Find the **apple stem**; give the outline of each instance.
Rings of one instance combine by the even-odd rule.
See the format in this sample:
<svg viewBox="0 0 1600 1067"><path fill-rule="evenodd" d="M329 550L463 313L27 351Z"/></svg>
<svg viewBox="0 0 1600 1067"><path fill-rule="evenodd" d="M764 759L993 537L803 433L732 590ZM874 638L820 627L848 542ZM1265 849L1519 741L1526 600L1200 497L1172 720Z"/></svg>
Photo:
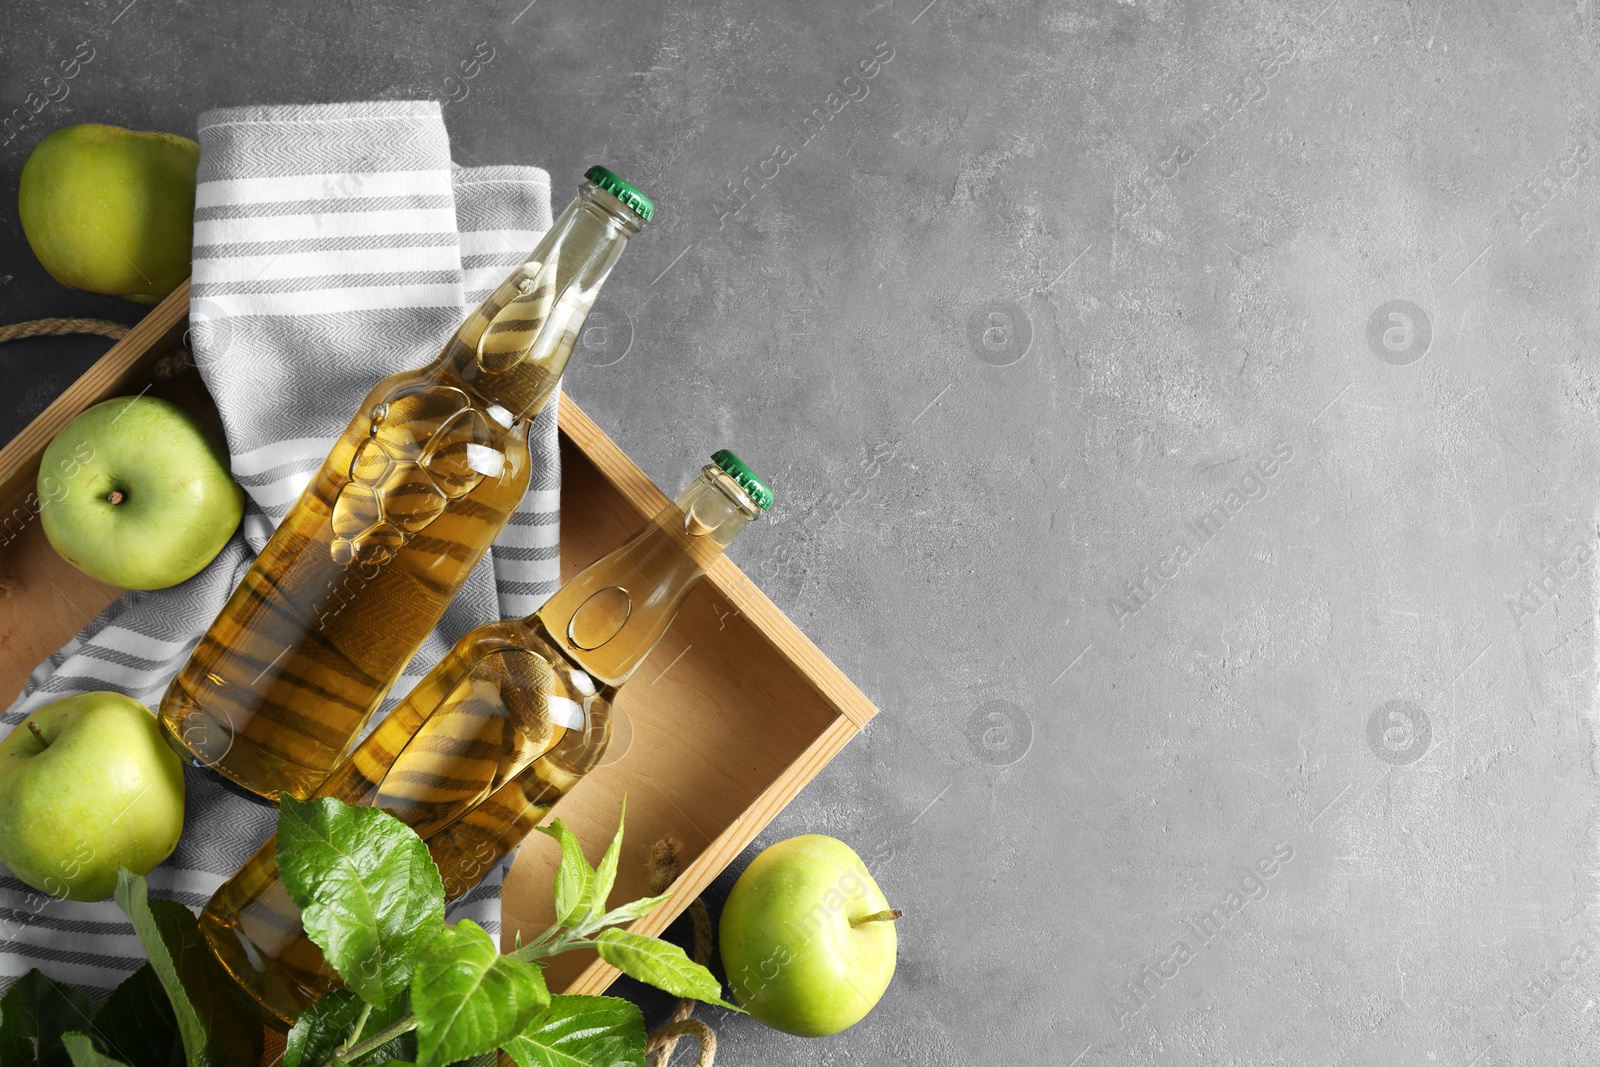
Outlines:
<svg viewBox="0 0 1600 1067"><path fill-rule="evenodd" d="M114 489L107 495L106 500L113 505L121 504L126 498L124 493L119 489Z"/></svg>
<svg viewBox="0 0 1600 1067"><path fill-rule="evenodd" d="M891 909L849 920L851 927L858 927L869 922L884 921L892 921L901 917L902 911Z"/></svg>
<svg viewBox="0 0 1600 1067"><path fill-rule="evenodd" d="M29 719L26 724L28 728L42 746L48 747L49 742L44 736L35 721Z"/></svg>

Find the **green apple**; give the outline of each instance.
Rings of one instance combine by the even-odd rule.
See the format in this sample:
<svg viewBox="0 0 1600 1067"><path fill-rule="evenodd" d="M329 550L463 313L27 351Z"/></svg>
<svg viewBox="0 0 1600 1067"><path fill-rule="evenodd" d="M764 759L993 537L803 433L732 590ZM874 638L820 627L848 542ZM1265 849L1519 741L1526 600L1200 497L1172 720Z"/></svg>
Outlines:
<svg viewBox="0 0 1600 1067"><path fill-rule="evenodd" d="M54 896L84 901L105 899L114 891L119 865L144 875L171 854L183 829L184 783L181 761L161 736L155 717L146 707L117 692L93 692L61 699L33 712L0 742L0 860L23 882Z"/></svg>
<svg viewBox="0 0 1600 1067"><path fill-rule="evenodd" d="M18 199L21 224L34 253L53 278L67 286L154 304L190 275L198 146L194 141L170 133L133 131L103 124L82 124L60 128L39 141L21 170Z"/></svg>
<svg viewBox="0 0 1600 1067"><path fill-rule="evenodd" d="M803 835L776 844L763 851L740 876L726 901L720 920L721 952L729 982L742 1007L762 1023L792 1034L813 1037L837 1033L856 1023L874 1007L889 984L895 969L897 941L893 911L857 853L843 842L823 835Z"/></svg>
<svg viewBox="0 0 1600 1067"><path fill-rule="evenodd" d="M190 414L163 399L140 396L111 399L86 409L53 439L43 455L36 487L41 519L47 538L62 557L94 579L126 589L157 589L177 584L199 572L224 546L241 520L244 493L229 474L225 451Z"/></svg>

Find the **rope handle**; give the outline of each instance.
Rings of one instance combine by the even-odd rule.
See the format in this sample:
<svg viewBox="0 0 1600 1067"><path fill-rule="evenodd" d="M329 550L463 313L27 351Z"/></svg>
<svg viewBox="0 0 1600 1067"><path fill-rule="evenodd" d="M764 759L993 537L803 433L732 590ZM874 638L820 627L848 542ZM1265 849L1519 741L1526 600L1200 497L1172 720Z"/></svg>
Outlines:
<svg viewBox="0 0 1600 1067"><path fill-rule="evenodd" d="M647 1055L654 1056L651 1067L667 1067L680 1040L687 1037L697 1040L700 1052L695 1067L714 1067L717 1041L714 1031L702 1021L691 1018L697 1001L685 997L677 1005L667 1023L649 1035L647 1042ZM669 834L650 848L648 860L650 893L660 895L681 871L679 856L683 844ZM694 960L702 966L708 966L712 955L713 934L709 911L703 899L697 898L689 905L688 912L694 925Z"/></svg>
<svg viewBox="0 0 1600 1067"><path fill-rule="evenodd" d="M109 320L80 318L45 318L0 327L0 342L37 336L58 336L78 334L95 334L119 340L130 332L130 327Z"/></svg>
<svg viewBox="0 0 1600 1067"><path fill-rule="evenodd" d="M647 1055L657 1055L656 1067L665 1067L680 1040L685 1037L695 1038L700 1044L700 1053L695 1067L713 1067L716 1053L716 1036L709 1026L700 1020L690 1018L667 1023L650 1035L646 1047Z"/></svg>

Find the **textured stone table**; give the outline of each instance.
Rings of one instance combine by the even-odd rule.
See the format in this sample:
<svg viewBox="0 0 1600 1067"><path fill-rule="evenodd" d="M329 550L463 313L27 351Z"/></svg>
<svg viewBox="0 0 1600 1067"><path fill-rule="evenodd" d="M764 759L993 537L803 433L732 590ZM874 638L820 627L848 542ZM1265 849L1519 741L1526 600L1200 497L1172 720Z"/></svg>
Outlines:
<svg viewBox="0 0 1600 1067"><path fill-rule="evenodd" d="M461 163L541 163L566 189L586 164L604 159L654 194L662 212L607 288L612 327L568 378L573 395L661 485L679 485L714 446L732 444L775 483L782 506L733 554L884 710L763 838L820 830L855 843L904 918L898 976L878 1012L845 1036L809 1043L723 1016L721 1063L734 1064L1580 1064L1600 1050L1595 882L1595 520L1600 174L1600 36L1592 4L1174 3L803 2L330 4L277 0L229 13L159 0L11 1L0 12L0 106L14 108L83 40L95 51L69 92L0 149L0 322L64 313L137 318L132 304L60 290L28 254L11 206L25 152L46 128L86 120L191 133L200 110L226 104L431 96L442 100ZM13 434L104 348L78 338L0 347L5 435ZM494 57L474 80L453 75L484 43Z"/></svg>

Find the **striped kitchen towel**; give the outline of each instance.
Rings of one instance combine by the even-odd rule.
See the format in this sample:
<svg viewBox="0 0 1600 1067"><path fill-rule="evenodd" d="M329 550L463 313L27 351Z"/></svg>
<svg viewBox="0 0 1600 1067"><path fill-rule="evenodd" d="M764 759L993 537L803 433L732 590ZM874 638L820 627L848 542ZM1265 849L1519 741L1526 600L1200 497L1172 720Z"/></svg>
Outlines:
<svg viewBox="0 0 1600 1067"><path fill-rule="evenodd" d="M388 101L317 106L265 106L216 110L202 114L191 303L193 356L223 418L235 476L249 494L242 530L204 572L176 588L125 595L34 672L26 688L0 719L0 733L16 727L29 712L64 695L114 689L152 707L379 377L430 362L466 315L525 257L552 223L548 176L537 167L455 167L437 102ZM385 714L465 631L487 621L530 614L558 585L559 460L554 400L531 428L532 479L524 502L381 709ZM0 989L34 967L101 997L143 962L134 932L114 903L72 903L35 892L0 867ZM190 768L186 826L176 853L149 876L152 895L198 908L272 831L276 812L219 786L207 773ZM452 909L497 933L502 866Z"/></svg>

